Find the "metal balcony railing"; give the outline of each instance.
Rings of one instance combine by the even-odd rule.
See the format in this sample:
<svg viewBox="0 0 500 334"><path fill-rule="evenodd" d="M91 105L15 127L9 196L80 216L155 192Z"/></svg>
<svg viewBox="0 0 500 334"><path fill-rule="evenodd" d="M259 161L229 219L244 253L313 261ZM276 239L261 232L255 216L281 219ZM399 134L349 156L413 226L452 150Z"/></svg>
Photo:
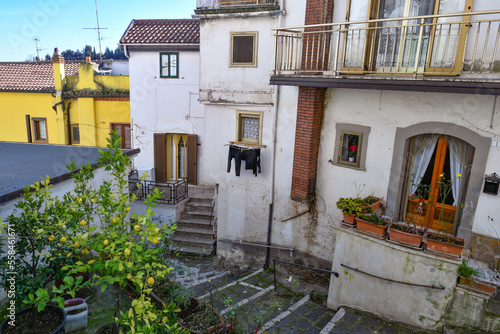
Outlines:
<svg viewBox="0 0 500 334"><path fill-rule="evenodd" d="M216 9L230 7L238 7L254 6L252 7L259 6L269 6L276 5L277 1L275 0L197 0L197 9Z"/></svg>
<svg viewBox="0 0 500 334"><path fill-rule="evenodd" d="M500 10L492 11L396 18L279 28L275 28L274 62L273 75L323 75L338 76L344 74L400 74L425 75L500 74L500 58L498 52L500 32Z"/></svg>
<svg viewBox="0 0 500 334"><path fill-rule="evenodd" d="M184 199L188 196L188 180L184 179L177 181L159 182L144 180L146 181L140 181L136 170L129 175L129 192L136 195L138 199L144 199L157 188L162 194L159 200L160 203L169 204L175 204Z"/></svg>

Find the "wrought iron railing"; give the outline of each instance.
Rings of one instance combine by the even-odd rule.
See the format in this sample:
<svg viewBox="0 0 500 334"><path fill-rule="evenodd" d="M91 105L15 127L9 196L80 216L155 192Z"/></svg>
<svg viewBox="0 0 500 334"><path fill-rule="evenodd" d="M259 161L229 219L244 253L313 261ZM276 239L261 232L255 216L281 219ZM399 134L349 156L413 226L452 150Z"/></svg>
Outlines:
<svg viewBox="0 0 500 334"><path fill-rule="evenodd" d="M226 7L230 7L243 6L241 7L250 6L265 6L276 5L277 1L275 0L197 0L197 9L217 9Z"/></svg>
<svg viewBox="0 0 500 334"><path fill-rule="evenodd" d="M160 203L169 204L175 204L184 199L188 196L188 180L184 179L176 181L158 182L146 180L141 182L136 171L129 175L129 192L136 195L138 199L144 199L157 188L162 194L159 200Z"/></svg>
<svg viewBox="0 0 500 334"><path fill-rule="evenodd" d="M500 74L500 55L498 51L500 32L500 10L492 11L421 16L303 26L275 28L274 64L273 75L331 75L336 76L344 74L398 74L431 75L488 74Z"/></svg>

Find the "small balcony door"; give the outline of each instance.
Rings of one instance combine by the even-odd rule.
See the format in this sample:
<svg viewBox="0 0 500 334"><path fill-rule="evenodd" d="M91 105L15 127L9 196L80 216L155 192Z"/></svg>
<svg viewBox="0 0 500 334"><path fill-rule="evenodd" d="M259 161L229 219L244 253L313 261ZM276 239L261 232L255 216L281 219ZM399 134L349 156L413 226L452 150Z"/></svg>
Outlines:
<svg viewBox="0 0 500 334"><path fill-rule="evenodd" d="M448 233L455 233L457 226L456 222L460 219L461 210L457 210L462 206L465 196L469 175L473 161L474 149L471 145L457 138L451 136L427 134L414 137L409 140L409 147L406 174L407 174L406 188L404 200L404 219L407 223L414 224L418 227L426 227Z"/></svg>
<svg viewBox="0 0 500 334"><path fill-rule="evenodd" d="M154 150L155 172L155 178L157 182L177 181L188 178L188 184L197 184L197 135L162 133L159 134L154 134Z"/></svg>

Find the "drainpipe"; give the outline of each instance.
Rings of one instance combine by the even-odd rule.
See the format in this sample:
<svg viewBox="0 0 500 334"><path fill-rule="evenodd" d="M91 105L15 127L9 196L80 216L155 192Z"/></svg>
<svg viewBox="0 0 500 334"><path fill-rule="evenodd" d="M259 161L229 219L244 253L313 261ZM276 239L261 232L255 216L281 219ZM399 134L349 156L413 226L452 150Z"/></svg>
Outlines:
<svg viewBox="0 0 500 334"><path fill-rule="evenodd" d="M276 165L277 139L277 131L279 103L280 86L275 84L274 89L273 97L274 107L274 120L272 136L273 147L272 154L272 168L271 172L270 193L270 199L268 220L267 239L267 245L270 246L271 244L272 227L273 217L273 211L274 201ZM269 267L270 257L270 252L271 248L267 246L266 254L266 258L264 266L265 270ZM278 20L278 27L281 28L282 26L282 15L279 15ZM282 10L284 14L285 11L284 4L286 0L281 0Z"/></svg>
<svg viewBox="0 0 500 334"><path fill-rule="evenodd" d="M124 54L127 59L130 59L130 55L128 54L127 53L127 46L125 43L123 46L123 50Z"/></svg>

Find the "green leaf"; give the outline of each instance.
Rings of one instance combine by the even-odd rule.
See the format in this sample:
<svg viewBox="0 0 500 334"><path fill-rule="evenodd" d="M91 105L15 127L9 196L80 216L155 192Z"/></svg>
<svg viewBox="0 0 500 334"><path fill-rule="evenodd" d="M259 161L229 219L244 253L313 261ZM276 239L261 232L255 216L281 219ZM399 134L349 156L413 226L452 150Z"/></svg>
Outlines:
<svg viewBox="0 0 500 334"><path fill-rule="evenodd" d="M37 310L39 311L37 312L40 312L44 310L46 306L46 302L41 302L43 303L38 304Z"/></svg>
<svg viewBox="0 0 500 334"><path fill-rule="evenodd" d="M101 286L101 292L104 292L106 289L108 285L107 283L102 283Z"/></svg>

